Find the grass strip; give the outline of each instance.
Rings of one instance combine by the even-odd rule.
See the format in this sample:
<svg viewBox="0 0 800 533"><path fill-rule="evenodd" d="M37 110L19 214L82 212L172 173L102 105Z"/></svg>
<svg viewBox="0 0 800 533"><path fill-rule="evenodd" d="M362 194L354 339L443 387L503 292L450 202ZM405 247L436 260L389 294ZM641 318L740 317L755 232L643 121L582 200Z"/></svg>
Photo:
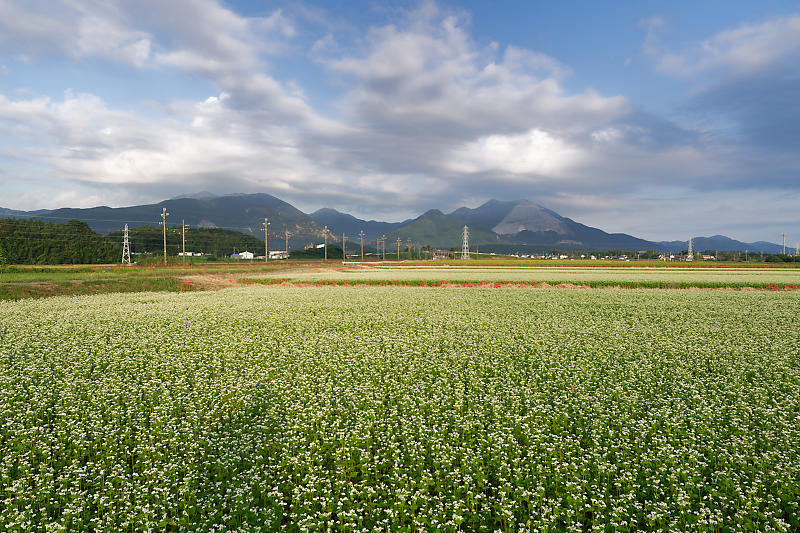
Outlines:
<svg viewBox="0 0 800 533"><path fill-rule="evenodd" d="M61 281L51 282L20 284L0 284L0 300L19 300L27 298L40 298L53 296L98 294L109 293L158 292L178 292L202 290L202 287L174 278L129 278L113 280L90 280L77 283Z"/></svg>
<svg viewBox="0 0 800 533"><path fill-rule="evenodd" d="M260 279L241 278L238 283L246 285L276 285L289 284L299 286L386 286L409 287L479 287L502 288L536 288L559 287L596 288L651 289L747 289L773 291L791 291L800 290L800 284L753 282L710 282L700 281L682 282L660 281L612 281L600 280L586 281L572 280L558 281L554 280L532 281L479 281L457 280L394 280L390 279L380 280L371 279L365 280L333 280L329 279L311 280L303 280L288 278Z"/></svg>

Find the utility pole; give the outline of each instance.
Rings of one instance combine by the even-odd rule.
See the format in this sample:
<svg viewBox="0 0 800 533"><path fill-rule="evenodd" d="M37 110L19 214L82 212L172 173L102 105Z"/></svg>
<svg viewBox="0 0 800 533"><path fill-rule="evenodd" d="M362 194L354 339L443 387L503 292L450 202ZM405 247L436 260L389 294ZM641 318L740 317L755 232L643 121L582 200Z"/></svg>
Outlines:
<svg viewBox="0 0 800 533"><path fill-rule="evenodd" d="M127 223L124 227L124 237L122 255L122 264L131 264L130 253L129 232Z"/></svg>
<svg viewBox="0 0 800 533"><path fill-rule="evenodd" d="M360 232L361 256L361 262L365 261L364 260L364 250L363 243L364 233L362 229Z"/></svg>
<svg viewBox="0 0 800 533"><path fill-rule="evenodd" d="M385 252L386 236L382 234L380 241L382 245L382 260L385 260ZM380 248L378 251L379 257L381 256Z"/></svg>
<svg viewBox="0 0 800 533"><path fill-rule="evenodd" d="M186 259L185 240L185 235L187 227L185 224L185 220L182 220L182 250L183 264L185 267L186 263Z"/></svg>
<svg viewBox="0 0 800 533"><path fill-rule="evenodd" d="M782 255L785 255L786 253L786 236L785 231L783 234L782 232L783 242L783 246Z"/></svg>
<svg viewBox="0 0 800 533"><path fill-rule="evenodd" d="M470 259L469 244L469 230L466 224L463 229L462 242L462 259Z"/></svg>
<svg viewBox="0 0 800 533"><path fill-rule="evenodd" d="M399 262L400 258L400 248L401 240L398 236L397 241L397 259Z"/></svg>
<svg viewBox="0 0 800 533"><path fill-rule="evenodd" d="M166 208L162 208L162 212L161 216L162 220L161 224L163 229L163 239L164 261L164 266L167 266L167 257L166 234L166 217L170 215L168 214Z"/></svg>
<svg viewBox="0 0 800 533"><path fill-rule="evenodd" d="M270 224L269 220L265 217L264 221L263 226L265 237L265 263L267 263L269 258L268 245L268 228Z"/></svg>
<svg viewBox="0 0 800 533"><path fill-rule="evenodd" d="M285 247L286 257L287 261L289 257L289 238L290 234L286 228L285 230Z"/></svg>
<svg viewBox="0 0 800 533"><path fill-rule="evenodd" d="M324 261L327 262L327 238L328 230L327 226L324 226L323 232L324 238Z"/></svg>
<svg viewBox="0 0 800 533"><path fill-rule="evenodd" d="M410 261L411 257L411 240L409 237L407 240L407 248L408 258Z"/></svg>
<svg viewBox="0 0 800 533"><path fill-rule="evenodd" d="M342 244L343 244L342 248L343 254L342 259L344 263L346 260L346 236L344 232L342 235Z"/></svg>

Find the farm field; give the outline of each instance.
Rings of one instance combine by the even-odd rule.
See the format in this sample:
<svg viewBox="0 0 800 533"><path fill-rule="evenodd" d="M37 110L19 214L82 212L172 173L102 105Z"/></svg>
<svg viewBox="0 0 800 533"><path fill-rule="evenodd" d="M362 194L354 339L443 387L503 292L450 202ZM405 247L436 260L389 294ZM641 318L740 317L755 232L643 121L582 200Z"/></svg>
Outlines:
<svg viewBox="0 0 800 533"><path fill-rule="evenodd" d="M678 284L714 287L765 286L769 284L787 285L800 285L800 269L786 268L687 268L649 267L645 268L625 267L556 267L524 266L519 267L467 266L423 266L374 265L374 266L319 270L279 271L252 278L278 278L304 282L326 280L372 281L376 280L421 281L517 282L582 283L612 285L616 283L638 284L653 286Z"/></svg>
<svg viewBox="0 0 800 533"><path fill-rule="evenodd" d="M0 302L0 531L221 531L398 530L547 531L797 531L800 527L800 292L616 290L581 291L472 288L250 286L213 292L114 294Z"/></svg>
<svg viewBox="0 0 800 533"><path fill-rule="evenodd" d="M62 295L74 295L120 292L169 291L179 292L205 288L184 281L185 276L235 276L243 274L259 275L276 270L301 266L312 269L315 264L301 261L284 261L266 265L262 262L258 263L207 263L191 266L168 266L75 265L41 266L18 265L0 270L0 300L15 300L25 298L35 298Z"/></svg>

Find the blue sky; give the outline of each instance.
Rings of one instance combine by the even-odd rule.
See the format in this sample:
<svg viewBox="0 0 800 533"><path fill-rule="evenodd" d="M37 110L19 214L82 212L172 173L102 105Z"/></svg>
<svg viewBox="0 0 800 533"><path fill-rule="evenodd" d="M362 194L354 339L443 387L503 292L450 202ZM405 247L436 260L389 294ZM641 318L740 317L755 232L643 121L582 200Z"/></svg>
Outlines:
<svg viewBox="0 0 800 533"><path fill-rule="evenodd" d="M653 239L671 239L720 233L744 240L778 240L782 231L800 241L800 2L397 2L293 2L190 0L154 1L0 0L0 206L19 209L133 205L191 192L268 192L308 211L327 206L368 218L399 220L436 208L474 207L489 199L531 199L585 224Z"/></svg>

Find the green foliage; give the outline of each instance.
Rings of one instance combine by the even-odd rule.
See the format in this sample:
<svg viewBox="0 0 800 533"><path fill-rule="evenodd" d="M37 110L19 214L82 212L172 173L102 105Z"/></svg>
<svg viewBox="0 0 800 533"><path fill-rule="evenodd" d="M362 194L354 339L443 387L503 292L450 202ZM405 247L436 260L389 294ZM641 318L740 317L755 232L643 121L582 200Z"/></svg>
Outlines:
<svg viewBox="0 0 800 533"><path fill-rule="evenodd" d="M121 255L121 245L92 231L86 223L75 220L64 223L46 223L39 220L0 219L0 240L3 244L6 262L13 264L98 264L119 262Z"/></svg>
<svg viewBox="0 0 800 533"><path fill-rule="evenodd" d="M186 231L186 252L212 254L218 257L230 256L235 251L249 250L257 254L263 254L264 242L251 235L231 230L216 228L191 228ZM163 231L161 227L145 226L132 228L128 231L133 254L145 253L163 256ZM167 236L167 254L171 257L177 256L182 250L183 245L180 229L168 227ZM121 242L123 237L123 231L115 231L108 236L115 241Z"/></svg>
<svg viewBox="0 0 800 533"><path fill-rule="evenodd" d="M8 260L5 254L5 251L1 240L0 243L0 267L4 267L8 264Z"/></svg>
<svg viewBox="0 0 800 533"><path fill-rule="evenodd" d="M787 254L774 254L772 255L765 256L764 260L765 262L780 263L800 262L800 256L795 256Z"/></svg>
<svg viewBox="0 0 800 533"><path fill-rule="evenodd" d="M310 248L303 250L294 250L290 251L290 259L319 259L324 258L325 250L322 248ZM341 260L342 256L342 249L339 245L327 245L327 258L330 260Z"/></svg>
<svg viewBox="0 0 800 533"><path fill-rule="evenodd" d="M405 249L409 239L414 243L443 248L455 246L460 250L465 222L460 219L449 216L435 210L431 210L411 222L400 227L388 234L386 243L387 253L391 250L396 250L396 239L401 238L401 254ZM482 245L501 242L500 236L488 230L475 224L469 225L470 243Z"/></svg>

